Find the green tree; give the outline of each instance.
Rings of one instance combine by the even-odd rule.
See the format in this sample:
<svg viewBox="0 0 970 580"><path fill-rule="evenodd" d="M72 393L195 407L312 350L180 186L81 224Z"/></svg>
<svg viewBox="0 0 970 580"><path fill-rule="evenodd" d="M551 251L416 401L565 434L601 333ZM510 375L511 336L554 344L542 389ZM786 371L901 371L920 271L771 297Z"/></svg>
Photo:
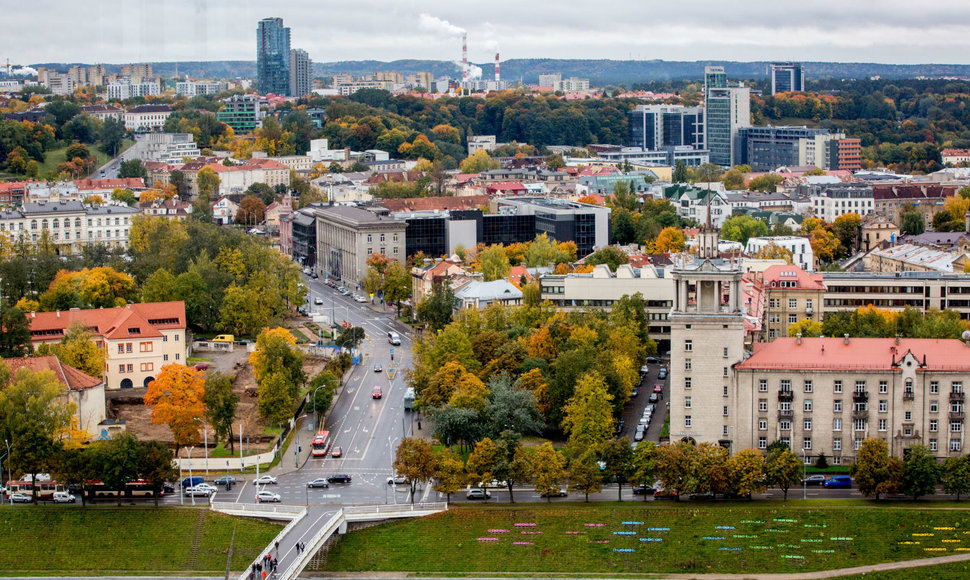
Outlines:
<svg viewBox="0 0 970 580"><path fill-rule="evenodd" d="M744 178L742 172L736 167L725 172L723 179L725 189L730 190L737 190L744 189Z"/></svg>
<svg viewBox="0 0 970 580"><path fill-rule="evenodd" d="M435 284L432 294L422 299L417 305L417 311L418 319L428 325L429 329L433 332L443 329L451 322L454 312L460 302L447 282Z"/></svg>
<svg viewBox="0 0 970 580"><path fill-rule="evenodd" d="M311 393L311 411L316 412L318 416L323 417L332 405L332 401L338 385L337 377L329 370L323 370L310 380L308 393Z"/></svg>
<svg viewBox="0 0 970 580"><path fill-rule="evenodd" d="M598 250L586 257L585 262L587 265L594 266L600 264L607 264L614 273L619 265L629 263L629 257L625 252L614 246L608 246Z"/></svg>
<svg viewBox="0 0 970 580"><path fill-rule="evenodd" d="M409 484L410 488L411 503L414 503L415 490L419 483L432 480L435 476L437 465L437 460L430 443L425 439L414 437L404 437L397 448L393 467L397 474L405 478Z"/></svg>
<svg viewBox="0 0 970 580"><path fill-rule="evenodd" d="M574 395L563 408L564 416L562 426L568 438L568 444L573 454L578 454L587 448L597 449L610 438L613 431L613 396L609 394L604 378L596 370L582 376L576 384Z"/></svg>
<svg viewBox="0 0 970 580"><path fill-rule="evenodd" d="M481 271L486 282L489 281L499 280L507 277L511 268L505 249L500 245L492 245L480 252L478 258Z"/></svg>
<svg viewBox="0 0 970 580"><path fill-rule="evenodd" d="M499 449L492 439L487 437L476 443L467 463L467 467L469 482L473 485L479 485L484 489L487 495L487 489L490 483L495 477L494 473L498 465L499 457Z"/></svg>
<svg viewBox="0 0 970 580"><path fill-rule="evenodd" d="M503 373L490 378L487 385L489 393L488 401L482 413L482 418L486 435L493 437L499 436L504 430L510 430L520 434L527 434L531 435L540 434L545 426L538 408L535 393L529 390L515 386L508 376Z"/></svg>
<svg viewBox="0 0 970 580"><path fill-rule="evenodd" d="M601 460L606 464L602 474L604 481L617 483L618 493L618 500L622 502L622 492L623 484L630 480L635 472L635 453L628 438L624 437L611 439L604 444L601 449Z"/></svg>
<svg viewBox="0 0 970 580"><path fill-rule="evenodd" d="M584 493L585 501L588 502L588 494L599 492L602 488L602 478L598 464L595 451L588 447L581 455L570 461L568 474L570 483L570 489Z"/></svg>
<svg viewBox="0 0 970 580"><path fill-rule="evenodd" d="M0 358L14 358L27 356L31 351L30 325L23 311L15 306L0 303L0 352Z"/></svg>
<svg viewBox="0 0 970 580"><path fill-rule="evenodd" d="M490 157L486 151L482 150L477 150L474 154L469 156L461 162L459 167L461 173L471 174L499 168L499 162Z"/></svg>
<svg viewBox="0 0 970 580"><path fill-rule="evenodd" d="M766 475L765 460L759 451L752 449L743 449L730 458L727 465L731 481L730 488L732 493L741 496L749 496L764 489Z"/></svg>
<svg viewBox="0 0 970 580"><path fill-rule="evenodd" d="M199 194L200 197L205 196L207 200L217 193L221 184L221 180L214 170L209 167L204 167L198 171L196 181Z"/></svg>
<svg viewBox="0 0 970 580"><path fill-rule="evenodd" d="M117 155L127 132L123 122L119 119L109 117L104 120L100 129L99 137L102 150L112 156Z"/></svg>
<svg viewBox="0 0 970 580"><path fill-rule="evenodd" d="M400 315L401 303L411 297L412 279L411 275L406 266L399 261L393 260L389 265L385 274L384 284L383 288L384 294L384 300L395 305L398 315Z"/></svg>
<svg viewBox="0 0 970 580"><path fill-rule="evenodd" d="M780 174L768 173L767 174L751 179L748 184L748 188L753 191L758 191L771 193L776 191L777 186L785 180Z"/></svg>
<svg viewBox="0 0 970 580"><path fill-rule="evenodd" d="M678 496L684 493L691 493L698 487L699 483L696 479L697 467L699 460L698 448L688 442L682 440L672 444L657 447L656 460L656 475L661 482L665 491L676 493Z"/></svg>
<svg viewBox="0 0 970 580"><path fill-rule="evenodd" d="M514 503L513 487L517 484L529 479L532 471L531 457L521 444L518 433L506 429L495 442L498 450L498 456L494 471L495 478L500 481L504 481L510 495L510 502Z"/></svg>
<svg viewBox="0 0 970 580"><path fill-rule="evenodd" d="M121 163L118 174L119 178L141 178L143 179L147 177L147 170L143 167L140 159L130 159Z"/></svg>
<svg viewBox="0 0 970 580"><path fill-rule="evenodd" d="M292 414L295 390L283 372L274 371L267 375L258 384L258 409L261 415L271 423L278 425L288 421Z"/></svg>
<svg viewBox="0 0 970 580"><path fill-rule="evenodd" d="M440 493L446 493L446 501L450 502L450 496L460 491L467 480L467 476L465 472L465 466L458 455L451 448L447 448L437 455L434 489Z"/></svg>
<svg viewBox="0 0 970 580"><path fill-rule="evenodd" d="M239 397L233 390L231 378L227 375L217 371L210 371L205 378L205 392L203 396L206 412L206 418L213 428L214 432L214 439L217 446L220 439L224 439L228 444L230 452L234 452L234 439L232 435L232 425L234 421Z"/></svg>
<svg viewBox="0 0 970 580"><path fill-rule="evenodd" d="M839 240L840 244L847 252L851 252L852 248L856 247L861 233L861 217L859 214L850 212L837 217L832 224L832 231Z"/></svg>
<svg viewBox="0 0 970 580"><path fill-rule="evenodd" d="M657 462L657 447L655 443L646 441L639 442L634 452L632 481L637 485L645 487L652 485L655 482ZM645 492L644 495L644 502L647 498Z"/></svg>
<svg viewBox="0 0 970 580"><path fill-rule="evenodd" d="M915 502L921 495L931 495L935 493L937 484L940 479L940 466L927 446L915 445L905 449L901 486L901 492L912 497Z"/></svg>
<svg viewBox="0 0 970 580"><path fill-rule="evenodd" d="M95 444L95 461L101 480L108 489L117 491L117 506L121 506L125 488L128 483L138 478L139 472L143 466L144 454L142 446L131 433L125 432L106 441L100 441Z"/></svg>
<svg viewBox="0 0 970 580"><path fill-rule="evenodd" d="M552 495L558 493L564 477L565 458L547 441L538 447L534 453L532 462L534 479L534 487L537 494L544 496L550 501Z"/></svg>
<svg viewBox="0 0 970 580"><path fill-rule="evenodd" d="M92 333L82 324L78 322L69 326L60 344L56 345L40 345L36 353L40 356L51 354L57 355L61 362L71 366L91 376L99 378L103 376L105 364L105 352L94 342Z"/></svg>
<svg viewBox="0 0 970 580"><path fill-rule="evenodd" d="M252 366L255 377L258 382L271 373L281 373L288 382L296 389L305 382L306 378L303 368L305 357L303 351L296 346L296 339L289 331L280 327L272 329L264 329L256 338L256 349L250 354L249 361Z"/></svg>
<svg viewBox="0 0 970 580"><path fill-rule="evenodd" d="M801 482L803 468L799 459L788 447L784 446L770 451L768 454L765 467L767 484L782 489L786 501L789 489Z"/></svg>
<svg viewBox="0 0 970 580"><path fill-rule="evenodd" d="M52 468L52 476L59 482L69 487L75 487L81 490L80 494L82 505L86 505L87 492L85 493L88 482L97 480L98 476L93 461L93 454L89 448L81 447L77 448L61 449Z"/></svg>
<svg viewBox="0 0 970 580"><path fill-rule="evenodd" d="M159 441L148 441L141 443L142 451L141 463L139 467L139 477L147 481L152 487L155 506L158 507L158 500L162 492L164 483L176 479L179 471L174 467L174 458L171 448Z"/></svg>
<svg viewBox="0 0 970 580"><path fill-rule="evenodd" d="M336 340L336 344L342 348L351 349L357 348L364 339L365 337L365 332L362 326L349 326L341 331Z"/></svg>
<svg viewBox="0 0 970 580"><path fill-rule="evenodd" d="M675 165L672 177L674 183L684 183L688 182L689 178L689 172L687 167L682 160L678 160Z"/></svg>
<svg viewBox="0 0 970 580"><path fill-rule="evenodd" d="M184 172L176 169L171 171L169 175L169 183L175 187L176 193L180 199L184 201L189 199L190 195L190 187Z"/></svg>
<svg viewBox="0 0 970 580"><path fill-rule="evenodd" d="M959 496L970 493L970 455L963 455L958 457L949 457L944 461L941 477L944 492L948 494L953 494L957 496L957 501L961 500Z"/></svg>
<svg viewBox="0 0 970 580"><path fill-rule="evenodd" d="M855 479L859 489L866 497L874 496L878 500L880 495L896 493L900 487L902 475L902 462L897 458L889 458L887 445L884 440L877 438L871 438L863 441L860 447L857 460L850 472Z"/></svg>
<svg viewBox="0 0 970 580"><path fill-rule="evenodd" d="M709 183L721 180L720 179L722 174L721 168L715 164L711 163L706 163L701 165L695 170L693 170L694 178L694 182L705 183Z"/></svg>
<svg viewBox="0 0 970 580"><path fill-rule="evenodd" d="M917 211L907 211L902 214L902 218L901 233L909 235L918 235L925 232L925 222L922 215Z"/></svg>
<svg viewBox="0 0 970 580"><path fill-rule="evenodd" d="M768 235L769 231L768 225L764 221L745 215L739 215L726 219L721 228L721 239L736 241L744 245L752 237L760 237Z"/></svg>

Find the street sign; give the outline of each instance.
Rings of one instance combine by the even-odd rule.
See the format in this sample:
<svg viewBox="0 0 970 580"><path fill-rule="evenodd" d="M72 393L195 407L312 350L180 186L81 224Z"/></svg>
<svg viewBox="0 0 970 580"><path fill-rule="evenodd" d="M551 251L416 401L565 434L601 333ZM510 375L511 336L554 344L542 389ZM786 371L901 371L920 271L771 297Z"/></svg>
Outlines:
<svg viewBox="0 0 970 580"><path fill-rule="evenodd" d="M394 353L394 348L390 348L390 354L393 355Z"/></svg>

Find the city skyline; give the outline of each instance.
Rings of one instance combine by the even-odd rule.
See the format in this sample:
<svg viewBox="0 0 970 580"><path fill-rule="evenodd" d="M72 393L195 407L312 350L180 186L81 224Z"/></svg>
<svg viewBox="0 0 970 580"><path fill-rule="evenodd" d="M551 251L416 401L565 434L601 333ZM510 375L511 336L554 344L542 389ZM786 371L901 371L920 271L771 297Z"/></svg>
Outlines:
<svg viewBox="0 0 970 580"><path fill-rule="evenodd" d="M256 23L263 18L283 17L314 61L425 59L456 61L460 59L460 32L467 29L470 61L489 62L500 49L503 58L580 58L768 61L777 60L900 63L970 64L970 25L962 24L970 13L967 4L947 0L913 9L913 5L896 0L880 3L879 10L827 0L810 5L790 3L784 8L758 0L728 9L713 0L699 0L689 13L676 5L647 5L633 2L597 12L579 3L560 4L554 13L546 7L498 0L486 11L435 1L390 3L374 0L320 10L318 5L298 0L277 7L249 1L232 3L179 0L128 2L109 0L92 7L48 0L32 4L29 10L5 14L8 49L0 57L14 64L53 62L159 62L177 60L256 60L252 37Z"/></svg>

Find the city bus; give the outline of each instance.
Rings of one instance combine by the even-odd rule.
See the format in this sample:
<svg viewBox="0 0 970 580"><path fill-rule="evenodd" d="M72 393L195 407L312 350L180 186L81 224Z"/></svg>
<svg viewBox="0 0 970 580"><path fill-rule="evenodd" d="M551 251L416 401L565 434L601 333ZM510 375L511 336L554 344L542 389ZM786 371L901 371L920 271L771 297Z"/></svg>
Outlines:
<svg viewBox="0 0 970 580"><path fill-rule="evenodd" d="M122 493L122 497L130 499L135 498L150 498L154 497L155 492L150 482L140 479L131 481L125 484L125 488ZM116 498L118 495L118 491L114 489L109 489L102 481L87 481L84 487L84 492L89 499L104 498ZM165 496L164 489L159 492L159 497Z"/></svg>
<svg viewBox="0 0 970 580"><path fill-rule="evenodd" d="M415 392L413 388L409 387L406 391L404 397L404 409L408 411L412 410L415 399Z"/></svg>
<svg viewBox="0 0 970 580"><path fill-rule="evenodd" d="M312 443L312 457L326 457L328 451L328 447L330 443L329 435L329 431L325 430L317 431Z"/></svg>
<svg viewBox="0 0 970 580"><path fill-rule="evenodd" d="M42 481L38 480L33 484L36 489L36 496L38 500L51 500L55 491L67 491L66 487L62 484L54 481ZM21 493L27 495L32 495L32 481L22 480L8 482L6 489L6 497L9 498L11 493Z"/></svg>

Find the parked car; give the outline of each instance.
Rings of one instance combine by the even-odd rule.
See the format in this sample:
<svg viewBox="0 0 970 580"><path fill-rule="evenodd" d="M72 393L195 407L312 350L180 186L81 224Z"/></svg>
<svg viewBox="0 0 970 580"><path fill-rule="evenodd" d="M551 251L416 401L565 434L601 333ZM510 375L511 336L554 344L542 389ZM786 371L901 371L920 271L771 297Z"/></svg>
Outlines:
<svg viewBox="0 0 970 580"><path fill-rule="evenodd" d="M344 474L336 474L329 477L328 478L329 483L343 483L347 484L351 483L352 479L350 475Z"/></svg>
<svg viewBox="0 0 970 580"><path fill-rule="evenodd" d="M616 431L617 435L621 434L625 426L625 421L622 419L620 419L617 424L616 429Z"/></svg>
<svg viewBox="0 0 970 580"><path fill-rule="evenodd" d="M656 384L653 390L654 393L658 393L658 394L662 393L663 389L663 385L659 384Z"/></svg>
<svg viewBox="0 0 970 580"><path fill-rule="evenodd" d="M658 364L660 361L659 357L653 356L648 356L646 359L647 364Z"/></svg>
<svg viewBox="0 0 970 580"><path fill-rule="evenodd" d="M258 485L277 484L277 478L273 476L269 475L263 475L254 481L254 485Z"/></svg>
<svg viewBox="0 0 970 580"><path fill-rule="evenodd" d="M203 483L204 479L200 476L194 476L190 477L185 477L181 482L181 486L184 488L192 487L199 484Z"/></svg>
<svg viewBox="0 0 970 580"><path fill-rule="evenodd" d="M386 480L388 485L404 485L408 482L405 477L397 475L398 476L390 477Z"/></svg>
<svg viewBox="0 0 970 580"><path fill-rule="evenodd" d="M363 303L367 301L367 298L361 295L359 295L355 294L353 297L355 301L359 303Z"/></svg>
<svg viewBox="0 0 970 580"><path fill-rule="evenodd" d="M644 430L640 428L643 426L638 426L634 436L634 441L637 442L642 441L644 438Z"/></svg>
<svg viewBox="0 0 970 580"><path fill-rule="evenodd" d="M281 497L279 494L267 491L261 491L257 493L256 498L258 503L271 502L281 502Z"/></svg>
<svg viewBox="0 0 970 580"><path fill-rule="evenodd" d="M307 483L307 488L329 488L329 481L325 478L318 478L314 480Z"/></svg>
<svg viewBox="0 0 970 580"><path fill-rule="evenodd" d="M648 411L652 413L654 410L655 412L656 406L653 404L648 404L645 408L645 412Z"/></svg>
<svg viewBox="0 0 970 580"><path fill-rule="evenodd" d="M656 488L653 486L647 486L641 485L633 487L633 495L652 495L656 492Z"/></svg>
<svg viewBox="0 0 970 580"><path fill-rule="evenodd" d="M541 498L558 497L567 497L568 493L565 488L561 488L556 491L550 492L552 493L547 493L541 494Z"/></svg>
<svg viewBox="0 0 970 580"><path fill-rule="evenodd" d="M67 492L59 491L53 493L52 499L54 503L75 503L77 497Z"/></svg>
<svg viewBox="0 0 970 580"><path fill-rule="evenodd" d="M824 487L829 488L852 488L851 476L834 476L824 481Z"/></svg>
<svg viewBox="0 0 970 580"><path fill-rule="evenodd" d="M648 374L649 372L649 368L647 365L643 365L640 369L640 373L644 375Z"/></svg>
<svg viewBox="0 0 970 580"><path fill-rule="evenodd" d="M9 498L12 503L31 503L33 498L29 495L15 492L10 494Z"/></svg>
<svg viewBox="0 0 970 580"><path fill-rule="evenodd" d="M659 400L659 395L656 393L652 393L648 399L650 403L657 403Z"/></svg>
<svg viewBox="0 0 970 580"><path fill-rule="evenodd" d="M807 477L803 480L803 484L810 486L814 485L816 486L820 486L825 484L826 478L823 474L814 474Z"/></svg>
<svg viewBox="0 0 970 580"><path fill-rule="evenodd" d="M207 370L209 365L206 363L199 363L194 365L194 369L198 371L203 371Z"/></svg>
<svg viewBox="0 0 970 580"><path fill-rule="evenodd" d="M667 378L668 372L668 371L666 367L661 367L658 373L658 379L659 379L663 380Z"/></svg>
<svg viewBox="0 0 970 580"><path fill-rule="evenodd" d="M645 415L640 418L638 422L638 427L646 427L650 424L651 417Z"/></svg>
<svg viewBox="0 0 970 580"><path fill-rule="evenodd" d="M488 500L492 495L481 488L470 488L466 493L466 500Z"/></svg>
<svg viewBox="0 0 970 580"><path fill-rule="evenodd" d="M207 487L195 486L184 489L184 496L197 496L208 497L212 494L212 490Z"/></svg>
<svg viewBox="0 0 970 580"><path fill-rule="evenodd" d="M336 446L332 448L331 455L332 458L338 458L342 457L342 447L338 446Z"/></svg>
<svg viewBox="0 0 970 580"><path fill-rule="evenodd" d="M638 389L635 387L634 387L631 392L631 397L636 397L638 394Z"/></svg>
<svg viewBox="0 0 970 580"><path fill-rule="evenodd" d="M218 491L218 488L211 484L207 483L201 483L193 487L199 489L203 489L207 490L211 493Z"/></svg>
<svg viewBox="0 0 970 580"><path fill-rule="evenodd" d="M380 386L374 386L373 390L372 391L372 399L382 399L382 390Z"/></svg>
<svg viewBox="0 0 970 580"><path fill-rule="evenodd" d="M213 483L217 486L229 484L236 484L236 479L230 475L226 475L215 480Z"/></svg>
<svg viewBox="0 0 970 580"><path fill-rule="evenodd" d="M663 489L659 489L654 492L654 499L671 499L675 500L678 499L679 495L676 491L668 491Z"/></svg>

